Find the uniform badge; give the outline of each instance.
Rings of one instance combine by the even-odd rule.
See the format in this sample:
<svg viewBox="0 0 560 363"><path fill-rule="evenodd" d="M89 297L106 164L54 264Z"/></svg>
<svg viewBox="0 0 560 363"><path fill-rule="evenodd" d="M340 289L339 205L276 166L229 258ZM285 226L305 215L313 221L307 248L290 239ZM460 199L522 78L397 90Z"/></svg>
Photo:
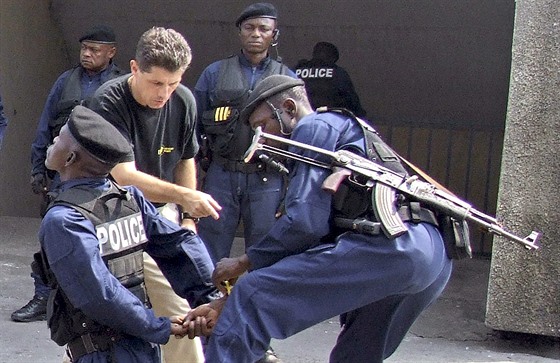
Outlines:
<svg viewBox="0 0 560 363"><path fill-rule="evenodd" d="M214 115L214 121L217 122L222 122L227 120L231 114L232 110L231 107L227 106L222 106L224 107L220 107L216 108Z"/></svg>

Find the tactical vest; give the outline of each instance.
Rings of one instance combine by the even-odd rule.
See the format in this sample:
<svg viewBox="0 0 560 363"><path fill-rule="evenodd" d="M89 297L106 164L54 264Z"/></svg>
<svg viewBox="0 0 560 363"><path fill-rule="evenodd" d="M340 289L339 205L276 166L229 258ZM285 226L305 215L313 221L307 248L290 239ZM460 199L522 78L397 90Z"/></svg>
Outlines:
<svg viewBox="0 0 560 363"><path fill-rule="evenodd" d="M81 82L82 75L84 70L82 66L77 66L71 70L64 82L60 99L56 105L56 115L53 119L49 120L49 127L52 139L58 135L62 127L66 122L73 108L85 101L82 97ZM116 65L109 65L111 69L104 79L101 80L102 83L124 74Z"/></svg>
<svg viewBox="0 0 560 363"><path fill-rule="evenodd" d="M60 205L68 206L76 210L93 223L95 227L102 258L111 273L130 291L149 307L144 283L142 254L147 240L141 213L135 199L125 190L111 182L111 188L106 192L78 186L67 190L59 194L48 208ZM65 293L60 289L54 276L42 251L43 276L45 276L49 286L54 289L48 298L53 308L48 310L47 320L51 333L51 338L58 344L62 346L85 334L95 333L105 331L105 327L87 317L82 311L75 308L68 299Z"/></svg>
<svg viewBox="0 0 560 363"><path fill-rule="evenodd" d="M367 180L345 180L340 186L334 196L332 205L333 211L333 217L338 217L348 219L355 219L361 217L368 219L373 219L371 188L365 187ZM380 137L376 130L371 126L348 110L343 108L332 108L322 107L316 110L318 113L327 112L335 112L349 117L359 124L362 129L364 136L364 149L368 159L384 167L404 176L408 174L397 155Z"/></svg>
<svg viewBox="0 0 560 363"><path fill-rule="evenodd" d="M242 160L244 153L250 144L253 134L247 120L240 120L240 114L252 89L243 73L238 54L222 60L220 67L216 87L216 96L210 99L211 109L203 113L202 120L204 132L208 139L210 149L214 155L218 155L230 160ZM286 75L290 73L289 69L277 60L271 59L262 76L254 84L271 75L281 74Z"/></svg>

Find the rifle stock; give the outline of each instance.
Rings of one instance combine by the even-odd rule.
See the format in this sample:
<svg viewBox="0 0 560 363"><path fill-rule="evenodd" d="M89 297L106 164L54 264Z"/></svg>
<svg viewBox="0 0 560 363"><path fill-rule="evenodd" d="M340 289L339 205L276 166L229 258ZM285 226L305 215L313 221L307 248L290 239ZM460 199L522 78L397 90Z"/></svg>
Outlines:
<svg viewBox="0 0 560 363"><path fill-rule="evenodd" d="M333 172L325 181L323 188L331 193L335 192L344 180L354 174L359 174L372 180L375 187L373 204L376 216L382 223L383 229L388 236L392 233L396 236L405 232L407 227L394 221L395 216L390 208L386 209L388 205L394 208L394 194L400 192L438 212L448 215L460 221L467 221L479 225L492 234L499 235L521 244L530 249L539 249L538 242L542 234L533 230L527 237L522 238L504 229L495 218L474 209L471 205L452 194L442 190L430 183L419 180L418 176L405 177L367 159L345 150L341 150L334 152L263 132L259 126L255 131L253 142L245 154L245 161L248 162L256 150L262 150L308 164L332 170ZM267 139L314 152L327 157L330 163L323 162L282 149L264 144L260 142L261 138Z"/></svg>

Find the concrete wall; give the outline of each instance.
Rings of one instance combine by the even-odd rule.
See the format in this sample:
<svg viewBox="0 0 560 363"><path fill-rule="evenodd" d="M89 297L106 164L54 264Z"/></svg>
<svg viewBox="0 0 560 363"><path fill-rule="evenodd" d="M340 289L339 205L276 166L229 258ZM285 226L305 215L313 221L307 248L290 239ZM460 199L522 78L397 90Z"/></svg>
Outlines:
<svg viewBox="0 0 560 363"><path fill-rule="evenodd" d="M451 122L460 127L468 123L485 127L490 123L503 127L507 97L514 4L512 0L487 1L483 0L458 1L440 0L377 0L317 1L273 0L280 14L280 43L278 49L286 64L293 66L300 58L309 58L314 44L318 41L330 41L337 45L341 54L339 65L346 67L352 77L366 109L377 122L447 124ZM116 59L120 65L126 66L133 54L135 43L143 31L154 25L171 27L183 33L190 43L194 53L193 65L184 78L185 85L193 86L204 67L213 61L239 51L239 43L233 22L244 7L253 1L206 0L141 2L121 0L75 1L53 0L52 14L62 30L72 58L77 61L78 47L77 39L82 31L94 23L103 21L115 28L121 47Z"/></svg>
<svg viewBox="0 0 560 363"><path fill-rule="evenodd" d="M560 140L557 135L560 125L560 29L558 21L560 13L560 0L548 0L539 2L519 2L516 14L513 49L512 76L500 182L499 208L500 216L510 223L510 228L520 234L536 230L542 233L539 251L529 251L502 238L497 238L492 253L486 323L493 329L547 335L560 337L560 231L558 224L560 197L559 191L560 171Z"/></svg>
<svg viewBox="0 0 560 363"><path fill-rule="evenodd" d="M495 165L499 165L502 136L506 110L514 7L514 0L471 0L467 2L442 0L376 0L318 1L276 0L280 16L280 43L278 49L286 64L293 65L301 58L309 58L316 41L330 41L338 46L341 54L339 64L348 70L369 116L399 151L448 184L461 195L479 198L476 207L493 211L497 189ZM194 52L193 64L184 77L184 84L193 87L200 73L209 63L239 50L237 32L233 25L235 18L250 1L191 1L73 0L51 0L49 10L48 3L30 0L0 0L2 21L1 66L5 70L12 61L20 70L11 77L18 80L11 92L5 79L0 78L9 108L14 108L13 93L30 95L31 103L24 104L27 116L13 120L2 159L4 167L0 180L0 215L36 216L36 200L28 188L29 148L36 123L49 88L59 72L78 62L79 45L77 39L84 30L97 23L105 23L115 28L119 44L116 62L126 69L133 54L136 42L143 31L155 25L175 28L186 36ZM4 46L14 50L23 56L5 55ZM4 33L4 22L14 29L9 35ZM17 196L13 191L16 185L20 191ZM473 189L470 182L481 183Z"/></svg>
<svg viewBox="0 0 560 363"><path fill-rule="evenodd" d="M25 0L0 0L0 85L6 113L9 119L9 123L0 155L0 215L37 217L39 213L39 198L32 193L29 185L30 175L30 146L34 137L37 122L50 88L59 74L68 66L64 41L59 30L51 15L48 1Z"/></svg>

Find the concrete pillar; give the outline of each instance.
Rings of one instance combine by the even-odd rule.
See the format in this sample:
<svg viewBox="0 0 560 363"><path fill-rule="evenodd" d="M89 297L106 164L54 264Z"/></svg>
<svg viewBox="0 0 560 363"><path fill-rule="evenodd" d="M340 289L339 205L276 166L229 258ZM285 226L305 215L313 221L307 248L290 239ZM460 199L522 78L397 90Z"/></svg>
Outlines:
<svg viewBox="0 0 560 363"><path fill-rule="evenodd" d="M560 95L560 0L527 1L519 0L516 4L509 100L507 115L498 202L498 217L515 233L522 236L534 229L542 232L541 248L537 251L529 251L519 245L499 237L494 238L487 305L486 324L496 330L520 332L560 337L560 229L558 225L560 214Z"/></svg>
<svg viewBox="0 0 560 363"><path fill-rule="evenodd" d="M31 167L30 158L31 144L34 139L38 121L49 92L54 82L63 71L71 66L66 56L62 34L50 16L51 1L21 0L0 0L0 86L5 113L10 118L0 154L0 216L16 216L39 217L40 197L32 193L30 185L30 175Z"/></svg>

